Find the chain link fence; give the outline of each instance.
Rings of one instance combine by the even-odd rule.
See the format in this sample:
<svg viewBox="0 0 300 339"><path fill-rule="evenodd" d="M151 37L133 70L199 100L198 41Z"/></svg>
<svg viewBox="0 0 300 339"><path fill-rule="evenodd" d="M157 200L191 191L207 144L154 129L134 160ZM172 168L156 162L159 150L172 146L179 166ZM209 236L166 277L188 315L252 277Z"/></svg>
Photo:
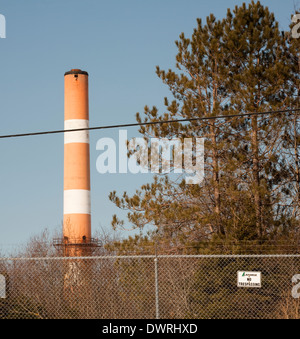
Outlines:
<svg viewBox="0 0 300 339"><path fill-rule="evenodd" d="M292 282L293 277L300 273L300 255L254 255L238 256L234 255L224 256L219 255L203 256L165 256L112 256L77 258L54 258L0 259L0 273L5 279L6 289L5 298L0 298L0 318L17 319L149 319L262 319L299 318L300 300L292 297L292 291L296 284ZM262 273L262 288L237 288L237 271L256 271Z"/></svg>

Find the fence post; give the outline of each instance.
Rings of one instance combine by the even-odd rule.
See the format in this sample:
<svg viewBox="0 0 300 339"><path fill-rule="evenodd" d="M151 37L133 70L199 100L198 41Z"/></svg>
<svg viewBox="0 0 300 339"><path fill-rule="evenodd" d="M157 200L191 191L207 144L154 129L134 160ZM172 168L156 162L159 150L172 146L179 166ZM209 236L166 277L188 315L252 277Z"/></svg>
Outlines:
<svg viewBox="0 0 300 339"><path fill-rule="evenodd" d="M158 268L158 260L157 251L157 247L155 244L155 257L154 261L155 265L155 285L156 303L156 318L157 320L160 319L159 306L159 285Z"/></svg>

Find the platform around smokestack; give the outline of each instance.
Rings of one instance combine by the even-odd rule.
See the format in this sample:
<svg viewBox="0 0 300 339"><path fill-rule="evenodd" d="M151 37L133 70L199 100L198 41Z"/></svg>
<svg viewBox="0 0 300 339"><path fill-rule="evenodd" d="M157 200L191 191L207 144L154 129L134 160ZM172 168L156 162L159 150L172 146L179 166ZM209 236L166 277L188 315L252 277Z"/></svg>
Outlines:
<svg viewBox="0 0 300 339"><path fill-rule="evenodd" d="M57 238L53 239L53 245L58 249L62 249L63 251L64 256L73 256L73 255L81 257L82 256L89 256L94 253L97 249L101 248L103 245L101 241L95 238L70 239L66 237L62 237L64 238Z"/></svg>

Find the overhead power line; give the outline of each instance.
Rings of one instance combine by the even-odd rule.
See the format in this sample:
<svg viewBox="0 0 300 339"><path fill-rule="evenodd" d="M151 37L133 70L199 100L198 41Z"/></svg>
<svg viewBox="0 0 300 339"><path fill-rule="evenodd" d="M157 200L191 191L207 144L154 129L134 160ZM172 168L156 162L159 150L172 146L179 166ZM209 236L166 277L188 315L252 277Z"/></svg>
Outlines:
<svg viewBox="0 0 300 339"><path fill-rule="evenodd" d="M60 130L45 131L28 133L14 134L4 135L0 135L0 139L17 138L22 137L37 136L42 135L59 134L64 133L86 131L101 130L121 128L137 127L144 126L164 124L177 123L189 122L198 121L213 120L235 118L239 117L260 116L282 114L300 111L300 108L296 109L291 109L274 111L260 112L253 112L238 114L230 115L214 116L198 118L191 118L172 120L167 120L147 122L139 123L123 124L102 126L93 127L76 129Z"/></svg>

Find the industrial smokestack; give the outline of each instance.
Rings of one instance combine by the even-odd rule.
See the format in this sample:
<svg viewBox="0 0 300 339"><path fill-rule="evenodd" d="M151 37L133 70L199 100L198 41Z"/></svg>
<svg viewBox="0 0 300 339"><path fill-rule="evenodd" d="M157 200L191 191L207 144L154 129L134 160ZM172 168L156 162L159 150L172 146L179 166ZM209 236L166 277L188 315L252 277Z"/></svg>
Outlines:
<svg viewBox="0 0 300 339"><path fill-rule="evenodd" d="M81 131L77 132L66 132L64 138L64 212L63 233L65 242L69 244L82 244L91 242L91 210L90 187L90 156L89 135L89 131ZM89 128L89 109L88 86L88 73L77 69L73 69L65 74L65 130Z"/></svg>

